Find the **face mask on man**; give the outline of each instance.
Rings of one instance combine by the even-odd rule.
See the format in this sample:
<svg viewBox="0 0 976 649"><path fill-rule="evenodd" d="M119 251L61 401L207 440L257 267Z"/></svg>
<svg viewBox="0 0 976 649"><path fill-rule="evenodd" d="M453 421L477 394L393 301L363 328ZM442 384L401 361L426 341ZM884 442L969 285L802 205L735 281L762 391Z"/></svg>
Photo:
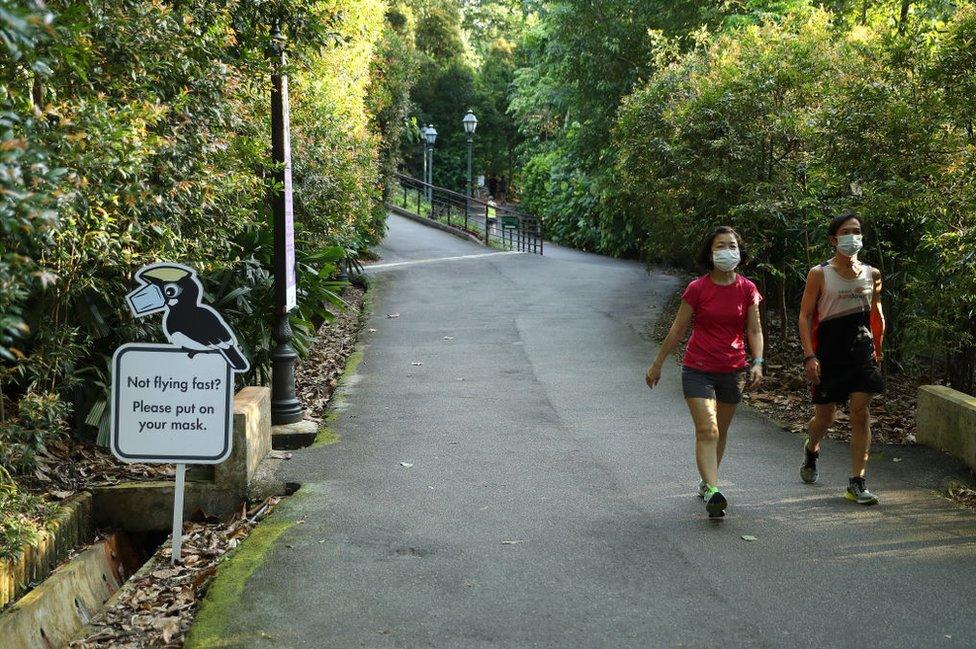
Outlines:
<svg viewBox="0 0 976 649"><path fill-rule="evenodd" d="M837 250L846 256L851 257L857 254L863 248L863 237L859 234L844 234L837 237L838 242L837 246Z"/></svg>
<svg viewBox="0 0 976 649"><path fill-rule="evenodd" d="M735 269L738 265L740 261L740 254L738 249L722 249L713 251L713 263L716 268L724 272L729 272Z"/></svg>

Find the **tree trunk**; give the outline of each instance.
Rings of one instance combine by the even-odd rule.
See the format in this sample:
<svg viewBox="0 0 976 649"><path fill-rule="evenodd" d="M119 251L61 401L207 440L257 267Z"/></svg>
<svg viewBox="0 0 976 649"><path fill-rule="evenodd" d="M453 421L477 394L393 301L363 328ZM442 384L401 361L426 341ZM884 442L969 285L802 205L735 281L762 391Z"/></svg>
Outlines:
<svg viewBox="0 0 976 649"><path fill-rule="evenodd" d="M907 21L911 3L911 0L901 0L901 6L898 27L898 31L899 35L903 35L907 25Z"/></svg>

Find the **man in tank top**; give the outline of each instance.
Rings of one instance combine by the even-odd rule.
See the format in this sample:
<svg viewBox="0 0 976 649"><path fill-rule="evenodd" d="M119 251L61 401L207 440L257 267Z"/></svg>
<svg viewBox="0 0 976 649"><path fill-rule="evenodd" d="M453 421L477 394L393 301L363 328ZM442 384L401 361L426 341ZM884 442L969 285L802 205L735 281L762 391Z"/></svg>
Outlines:
<svg viewBox="0 0 976 649"><path fill-rule="evenodd" d="M847 213L833 219L828 228L828 242L837 251L831 259L810 270L800 308L799 331L804 354L804 367L815 409L804 444L804 460L800 472L805 483L815 483L819 475L817 467L821 441L834 421L837 406L850 402L852 470L844 497L863 505L877 504L878 500L866 487L865 474L871 440L869 404L872 396L884 391L884 380L879 368L885 326L880 297L881 275L879 270L861 262L857 256L862 246L862 219L854 213Z"/></svg>

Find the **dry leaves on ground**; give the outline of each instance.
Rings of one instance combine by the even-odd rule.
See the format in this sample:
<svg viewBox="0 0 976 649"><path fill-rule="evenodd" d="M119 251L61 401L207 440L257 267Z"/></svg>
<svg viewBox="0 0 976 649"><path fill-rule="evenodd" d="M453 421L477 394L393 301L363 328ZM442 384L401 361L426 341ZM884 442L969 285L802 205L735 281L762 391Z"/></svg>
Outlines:
<svg viewBox="0 0 976 649"><path fill-rule="evenodd" d="M307 414L314 418L322 419L326 414L326 410L343 371L348 357L351 353L357 341L364 295L364 291L357 286L349 286L342 295L348 306L342 311L337 313L333 321L323 324L317 333L308 357L296 367L296 385L298 394L306 409Z"/></svg>
<svg viewBox="0 0 976 649"><path fill-rule="evenodd" d="M28 487L33 491L43 491L59 501L68 498L76 492L96 486L117 484L121 482L174 479L175 471L173 465L126 464L116 459L108 449L70 439L54 441L36 455L38 466Z"/></svg>
<svg viewBox="0 0 976 649"><path fill-rule="evenodd" d="M976 490L962 484L955 484L948 489L948 496L956 502L976 512Z"/></svg>
<svg viewBox="0 0 976 649"><path fill-rule="evenodd" d="M242 511L229 523L190 522L184 525L182 563L170 566L171 547L168 542L157 551L136 575L125 584L119 593L117 602L94 618L89 627L91 633L83 639L70 643L72 649L138 649L146 647L177 648L181 646L218 565L227 552L235 548L259 521L268 515L281 498L273 497ZM197 515L193 520L205 520L207 516Z"/></svg>

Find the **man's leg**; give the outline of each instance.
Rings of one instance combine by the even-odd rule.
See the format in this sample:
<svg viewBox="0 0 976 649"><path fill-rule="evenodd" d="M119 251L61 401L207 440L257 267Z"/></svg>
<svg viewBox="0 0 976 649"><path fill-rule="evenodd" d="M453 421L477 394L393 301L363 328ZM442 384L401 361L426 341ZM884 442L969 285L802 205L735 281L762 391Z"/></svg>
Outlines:
<svg viewBox="0 0 976 649"><path fill-rule="evenodd" d="M688 398L686 401L694 423L696 436L696 460L701 478L709 485L715 486L717 481L718 465L718 456L717 452L719 433L716 411L716 403L715 399L695 398Z"/></svg>
<svg viewBox="0 0 976 649"><path fill-rule="evenodd" d="M868 459L871 440L869 406L872 395L867 393L855 392L850 395L850 420L852 431L851 448L852 470L851 476L864 477Z"/></svg>
<svg viewBox="0 0 976 649"><path fill-rule="evenodd" d="M718 437L716 447L716 467L718 467L723 459L727 438L727 434L738 404L717 402L717 423Z"/></svg>

